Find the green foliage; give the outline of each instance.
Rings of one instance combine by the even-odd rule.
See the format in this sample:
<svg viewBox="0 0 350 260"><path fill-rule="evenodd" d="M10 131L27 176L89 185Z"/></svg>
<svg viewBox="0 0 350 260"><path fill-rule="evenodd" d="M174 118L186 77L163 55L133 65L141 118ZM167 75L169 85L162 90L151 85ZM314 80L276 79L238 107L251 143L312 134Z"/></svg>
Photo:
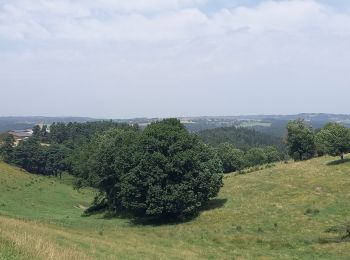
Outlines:
<svg viewBox="0 0 350 260"><path fill-rule="evenodd" d="M279 152L275 147L271 146L264 148L254 148L250 149L246 152L236 148L232 144L226 143L220 145L217 149L217 153L223 165L225 173L240 171L248 167L252 167L265 164L270 164L274 162L280 161L282 158Z"/></svg>
<svg viewBox="0 0 350 260"><path fill-rule="evenodd" d="M284 152L285 146L283 143L282 138L277 137L262 133L250 128L237 127L233 126L234 127L225 127L208 130L197 133L204 142L214 146L217 146L223 143L231 143L237 148L244 150L248 150L251 148L271 146L277 147L280 152Z"/></svg>
<svg viewBox="0 0 350 260"><path fill-rule="evenodd" d="M57 177L59 175L61 179L61 177L62 173L66 171L70 171L71 168L69 160L69 157L72 152L72 150L61 145L51 145L51 146L41 148L45 150L46 154L45 174L49 175L53 175Z"/></svg>
<svg viewBox="0 0 350 260"><path fill-rule="evenodd" d="M185 127L177 119L168 119L149 125L143 132L131 131L111 131L95 138L92 142L94 149L87 148L84 152L87 156L87 163L90 167L82 168L80 163L77 167L77 174L105 194L107 202L111 210L118 212L127 211L137 216L143 216L159 218L176 217L182 217L196 214L210 198L215 197L222 185L221 163L214 150L200 141L197 136L189 134Z"/></svg>
<svg viewBox="0 0 350 260"><path fill-rule="evenodd" d="M31 130L33 131L32 138L34 138L39 141L44 142L48 142L49 133L48 130L47 125L43 125L41 128L39 125L37 125Z"/></svg>
<svg viewBox="0 0 350 260"><path fill-rule="evenodd" d="M246 161L248 166L251 167L267 163L268 162L268 158L263 148L251 148L245 155L245 161Z"/></svg>
<svg viewBox="0 0 350 260"><path fill-rule="evenodd" d="M321 148L326 153L333 156L340 156L342 160L346 152L347 154L350 150L350 130L344 126L340 124L336 123L327 123L324 128L317 133L316 137L317 143L317 147Z"/></svg>
<svg viewBox="0 0 350 260"><path fill-rule="evenodd" d="M311 127L308 127L303 120L296 120L288 123L287 128L287 136L286 141L288 149L289 155L296 160L306 160L312 158L316 153L315 135Z"/></svg>
<svg viewBox="0 0 350 260"><path fill-rule="evenodd" d="M53 123L50 127L50 132L48 138L50 143L63 144L72 148L86 144L95 135L114 128L127 129L133 128L138 129L138 125L132 126L127 125L129 124L118 123L111 121L95 121L97 122L75 123L70 123L66 124L62 123Z"/></svg>
<svg viewBox="0 0 350 260"><path fill-rule="evenodd" d="M134 166L134 156L140 133L140 131L115 129L111 129L106 133L96 136L91 143L85 146L81 151L77 159L73 161L73 172L78 177L85 183L85 185L94 187L100 190L106 197L106 199L111 210L116 211L120 210L122 208L120 195L121 191L121 180Z"/></svg>
<svg viewBox="0 0 350 260"><path fill-rule="evenodd" d="M33 129L33 136L20 142L18 146L14 148L13 137L9 135L1 146L2 156L6 162L14 164L23 168L29 172L47 175L61 176L62 172L72 172L71 164L75 164L77 172L79 163L82 171L87 172L88 167L86 153L82 152L90 141L96 134L101 133L110 129L132 129L137 130L139 126L129 126L125 124L121 124L110 121L98 121L100 122L77 123L53 123L48 131L46 124L42 128L36 125ZM95 148L91 146L90 150ZM81 156L80 159L77 155Z"/></svg>
<svg viewBox="0 0 350 260"><path fill-rule="evenodd" d="M272 146L267 146L269 147L264 148L264 152L266 156L266 163L270 163L277 162L283 159L282 156L276 148Z"/></svg>
<svg viewBox="0 0 350 260"><path fill-rule="evenodd" d="M0 145L0 154L4 161L7 162L11 162L13 155L14 147L14 143L15 141L13 136L9 134L6 134L2 136L2 139Z"/></svg>
<svg viewBox="0 0 350 260"><path fill-rule="evenodd" d="M18 146L14 148L14 150L12 154L12 158L11 163L19 166L30 172L35 173L45 173L45 166L47 157L46 153L39 143L35 139L29 138L30 139L20 142Z"/></svg>
<svg viewBox="0 0 350 260"><path fill-rule="evenodd" d="M323 129L316 129L315 134L315 139L316 153L318 157L321 157L327 154L327 148L323 139L324 139L321 133L319 132Z"/></svg>
<svg viewBox="0 0 350 260"><path fill-rule="evenodd" d="M9 162L19 166L31 173L35 173L47 175L53 175L57 176L59 174L61 177L61 173L70 169L69 162L66 160L71 152L71 150L63 146L54 145L50 146L43 146L34 138L30 138L26 140L21 142L20 142L18 146L14 148L11 154L11 158Z"/></svg>
<svg viewBox="0 0 350 260"><path fill-rule="evenodd" d="M239 171L246 167L246 165L245 156L243 151L234 147L235 146L229 143L223 143L222 145L221 143L217 149L217 152L219 157L222 162L224 170L224 173L229 173Z"/></svg>

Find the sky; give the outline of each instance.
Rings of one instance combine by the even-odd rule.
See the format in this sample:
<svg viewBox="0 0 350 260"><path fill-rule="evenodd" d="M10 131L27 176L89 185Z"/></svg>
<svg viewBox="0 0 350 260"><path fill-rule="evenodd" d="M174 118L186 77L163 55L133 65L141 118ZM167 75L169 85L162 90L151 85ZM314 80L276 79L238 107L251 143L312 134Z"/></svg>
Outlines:
<svg viewBox="0 0 350 260"><path fill-rule="evenodd" d="M350 0L344 0L182 0L0 0L0 116L86 116L100 118L164 117L197 116L221 116L259 114L292 114L306 112L317 112L350 114Z"/></svg>

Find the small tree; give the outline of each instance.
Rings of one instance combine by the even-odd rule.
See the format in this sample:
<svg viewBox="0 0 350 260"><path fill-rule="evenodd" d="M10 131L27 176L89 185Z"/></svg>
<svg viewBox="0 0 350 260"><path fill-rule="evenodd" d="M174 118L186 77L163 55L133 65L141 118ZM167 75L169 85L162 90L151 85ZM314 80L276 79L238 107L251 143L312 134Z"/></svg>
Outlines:
<svg viewBox="0 0 350 260"><path fill-rule="evenodd" d="M269 146L265 148L264 151L267 158L267 163L271 163L275 162L280 161L282 157L280 153L279 152L276 147L273 146Z"/></svg>
<svg viewBox="0 0 350 260"><path fill-rule="evenodd" d="M319 146L325 147L325 151L329 154L333 156L340 156L341 160L345 159L344 158L344 154L350 151L350 130L344 126L340 124L336 123L328 123L317 135L317 140L320 144Z"/></svg>
<svg viewBox="0 0 350 260"><path fill-rule="evenodd" d="M316 154L315 136L312 128L307 126L304 121L299 119L288 123L287 128L287 135L286 142L288 149L289 155L296 160L306 160L312 158Z"/></svg>
<svg viewBox="0 0 350 260"><path fill-rule="evenodd" d="M246 154L245 155L245 160L250 167L251 167L268 163L268 158L263 148L253 148L249 150L248 150Z"/></svg>
<svg viewBox="0 0 350 260"><path fill-rule="evenodd" d="M225 173L235 172L241 170L245 167L244 153L242 150L235 148L233 144L227 143L223 143L218 147L217 152L219 157L222 162L224 170L224 174Z"/></svg>

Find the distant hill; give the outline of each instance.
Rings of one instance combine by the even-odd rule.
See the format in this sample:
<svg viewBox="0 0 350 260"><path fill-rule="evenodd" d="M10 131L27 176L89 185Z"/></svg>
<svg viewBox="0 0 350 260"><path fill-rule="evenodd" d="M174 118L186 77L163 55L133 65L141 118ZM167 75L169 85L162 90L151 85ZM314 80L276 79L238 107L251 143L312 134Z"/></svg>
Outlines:
<svg viewBox="0 0 350 260"><path fill-rule="evenodd" d="M213 129L223 127L229 127L234 126L254 129L260 132L280 138L285 135L285 129L288 122L299 118L303 119L315 128L319 128L328 122L338 122L350 127L350 115L311 113L302 113L304 114L288 115L256 115L234 116L214 116L192 117L179 117L182 123L192 132L198 132L209 129ZM9 130L21 130L34 127L33 126L40 123L49 124L55 122L62 122L66 123L71 122L82 122L106 120L111 120L118 122L132 124L138 124L143 128L152 122L163 119L161 118L142 118L120 119L98 119L86 117L0 117L0 133Z"/></svg>
<svg viewBox="0 0 350 260"><path fill-rule="evenodd" d="M285 147L284 146L282 138L277 137L259 132L253 129L240 127L231 126L233 127L224 127L207 130L202 131L198 133L200 137L204 142L214 146L216 146L222 143L227 142L234 144L238 148L245 150L254 147L259 147L274 146L283 151Z"/></svg>
<svg viewBox="0 0 350 260"><path fill-rule="evenodd" d="M22 130L30 128L33 128L35 125L43 123L44 124L51 124L54 122L62 122L66 123L71 122L80 122L95 121L98 119L94 119L85 117L43 117L37 116L39 117L0 117L0 133L12 130Z"/></svg>

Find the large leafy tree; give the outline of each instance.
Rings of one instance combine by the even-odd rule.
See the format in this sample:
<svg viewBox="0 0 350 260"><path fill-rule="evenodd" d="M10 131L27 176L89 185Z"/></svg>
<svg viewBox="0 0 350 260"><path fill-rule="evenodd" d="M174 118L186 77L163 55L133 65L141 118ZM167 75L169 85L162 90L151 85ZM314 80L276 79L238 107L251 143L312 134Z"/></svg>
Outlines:
<svg viewBox="0 0 350 260"><path fill-rule="evenodd" d="M344 154L350 151L350 130L341 124L335 123L327 123L322 130L317 133L316 139L319 144L318 146L324 147L325 151L329 154L335 156L340 156L342 161L344 158Z"/></svg>
<svg viewBox="0 0 350 260"><path fill-rule="evenodd" d="M124 176L132 170L136 163L135 158L135 154L137 147L140 134L138 131L128 130L114 129L94 138L93 142L85 148L86 150L81 152L83 153L82 159L87 159L87 161L81 161L79 164L80 176L85 176L85 180L87 180L87 184L97 188L104 196L110 209L115 212L124 210L123 203L122 205L123 199L121 195L121 189Z"/></svg>
<svg viewBox="0 0 350 260"><path fill-rule="evenodd" d="M126 208L138 215L145 216L160 217L193 215L198 212L203 205L211 198L216 196L222 185L222 169L220 160L218 159L214 150L200 141L197 136L189 134L185 127L177 119L168 119L163 121L154 123L148 126L144 131L141 137L139 146L140 150L136 153L135 158L138 163L124 178L122 190L123 203Z"/></svg>
<svg viewBox="0 0 350 260"><path fill-rule="evenodd" d="M152 123L143 132L130 130L114 130L96 137L93 142L94 149L86 148L92 152L85 155L86 163L90 166L84 168L81 163L77 168L80 175L85 177L91 185L97 187L104 195L108 206L115 211L127 211L137 216L143 216L160 218L186 216L197 213L204 204L211 198L217 195L222 185L222 168L221 163L213 149L203 143L194 135L189 134L185 127L177 119L168 119L160 122Z"/></svg>
<svg viewBox="0 0 350 260"><path fill-rule="evenodd" d="M294 121L289 122L287 126L287 135L286 142L288 147L289 155L296 160L304 160L312 158L315 155L316 151L315 139L315 135L311 127L307 126L304 121L299 119Z"/></svg>

